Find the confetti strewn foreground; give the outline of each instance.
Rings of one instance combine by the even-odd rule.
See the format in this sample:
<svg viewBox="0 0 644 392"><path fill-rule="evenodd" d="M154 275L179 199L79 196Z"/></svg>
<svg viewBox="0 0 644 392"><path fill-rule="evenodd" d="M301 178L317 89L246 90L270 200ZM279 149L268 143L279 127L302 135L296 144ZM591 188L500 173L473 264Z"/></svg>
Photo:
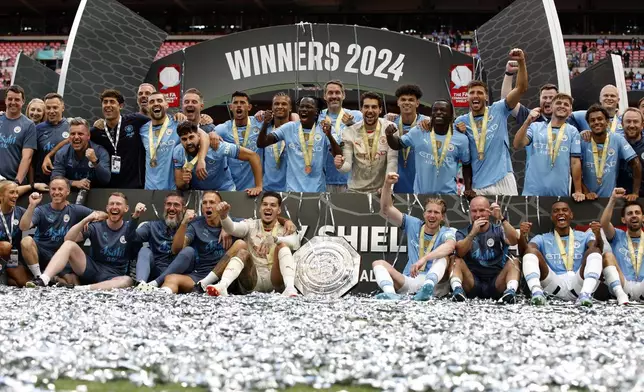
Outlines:
<svg viewBox="0 0 644 392"><path fill-rule="evenodd" d="M644 306L626 308L598 303L590 310L553 302L545 308L534 308L524 304L505 306L484 302L458 303L435 301L428 303L388 302L352 297L339 300L301 298L289 299L276 295L255 295L222 299L188 295L141 294L131 290L103 293L92 293L61 289L22 290L0 287L1 313L0 328L0 390L20 382L25 386L66 378L89 381L128 379L136 384L151 385L162 382L204 386L219 390L277 389L296 384L324 387L341 384L365 385L391 390L459 389L464 390L545 390L565 385L579 388L619 390L644 390L644 373L638 370L638 359L644 358Z"/></svg>

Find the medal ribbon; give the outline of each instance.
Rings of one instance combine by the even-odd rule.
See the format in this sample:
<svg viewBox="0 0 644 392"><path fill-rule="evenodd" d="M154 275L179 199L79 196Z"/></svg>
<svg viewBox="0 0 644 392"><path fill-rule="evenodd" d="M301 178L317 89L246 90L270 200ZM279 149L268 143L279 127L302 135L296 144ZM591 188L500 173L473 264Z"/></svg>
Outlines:
<svg viewBox="0 0 644 392"><path fill-rule="evenodd" d="M8 242L12 245L12 235L14 227L15 211L15 207L12 212L11 219L11 228L10 230L3 213L0 212L0 216L2 219L3 224L8 238Z"/></svg>
<svg viewBox="0 0 644 392"><path fill-rule="evenodd" d="M315 140L315 125L309 134L308 143L305 138L301 122L298 130L300 145L305 165L306 166L310 167L311 165L313 154L313 148Z"/></svg>
<svg viewBox="0 0 644 392"><path fill-rule="evenodd" d="M636 276L639 276L639 272L641 268L642 257L644 254L644 241L640 235L640 239L637 254L635 254L633 243L631 238L628 232L626 232L628 248L630 255L631 262L633 266Z"/></svg>
<svg viewBox="0 0 644 392"><path fill-rule="evenodd" d="M406 166L406 163L408 159L411 147L408 147L403 149L403 159ZM398 126L400 133L401 137L403 134L403 128L402 115L399 116ZM415 127L417 121L418 115L416 114L414 119L411 125L410 124L410 129Z"/></svg>
<svg viewBox="0 0 644 392"><path fill-rule="evenodd" d="M281 142L273 144L272 149L273 147L273 153L276 164L276 168L280 169L279 168L280 164L281 154L284 150L285 146L285 142Z"/></svg>
<svg viewBox="0 0 644 392"><path fill-rule="evenodd" d="M595 169L598 184L601 184L605 166L607 158L607 153L609 149L610 133L607 133L605 141L603 145L602 155L600 161L597 144L594 139L591 139L592 151Z"/></svg>
<svg viewBox="0 0 644 392"><path fill-rule="evenodd" d="M425 233L424 231L425 225L424 223L420 230L419 237L419 260L426 255L428 250L431 252L438 237L439 237L441 227L440 225L438 229L427 246L425 246Z"/></svg>
<svg viewBox="0 0 644 392"><path fill-rule="evenodd" d="M373 136L371 149L369 149L369 145L368 140L369 140L368 133L365 126L363 121L362 133L363 140L368 159L369 161L373 161L378 149L380 136L381 132L381 124L378 119L374 136Z"/></svg>
<svg viewBox="0 0 644 392"><path fill-rule="evenodd" d="M469 116L470 124L473 134L474 139L478 154L478 159L481 160L484 158L486 139L488 120L488 107L486 107L484 113L481 126L481 130L480 134L475 120L472 112L470 110Z"/></svg>
<svg viewBox="0 0 644 392"><path fill-rule="evenodd" d="M158 138L155 144L154 139L154 135L152 122L150 122L149 128L148 132L150 157L150 161L153 161L156 157L156 152L168 127L169 123L169 119L167 115L164 121L158 134Z"/></svg>
<svg viewBox="0 0 644 392"><path fill-rule="evenodd" d="M617 128L618 122L618 113L616 113L615 116L614 116L611 124L610 133L615 133Z"/></svg>
<svg viewBox="0 0 644 392"><path fill-rule="evenodd" d="M556 230L554 233L555 238L560 254L565 265L567 271L572 271L574 264L574 231L569 227L568 246L568 251L566 254L566 250L562 240L558 232Z"/></svg>
<svg viewBox="0 0 644 392"><path fill-rule="evenodd" d="M558 132L556 137L556 141L553 147L552 128L551 122L550 124L549 122L547 130L547 143L548 153L551 158L551 167L555 166L555 163L560 151L560 147L565 133L565 124L562 125Z"/></svg>
<svg viewBox="0 0 644 392"><path fill-rule="evenodd" d="M196 163L198 159L198 155L193 158L189 163L187 159L187 154L185 154L184 159L184 163L183 168L185 169L192 170L195 166Z"/></svg>
<svg viewBox="0 0 644 392"><path fill-rule="evenodd" d="M122 116L120 116L119 119L117 126L115 135L115 139L112 138L111 133L108 128L106 120L103 120L105 132L108 139L112 145L114 149L114 155L118 155L117 151L117 147L120 137L120 132L121 126Z"/></svg>
<svg viewBox="0 0 644 392"><path fill-rule="evenodd" d="M341 131L342 119L344 115L345 114L344 109L341 109L337 117L335 124L334 129L337 135L341 136ZM327 113L326 118L329 122L333 122L332 121L328 114Z"/></svg>
<svg viewBox="0 0 644 392"><path fill-rule="evenodd" d="M451 125L446 135L446 137L443 143L440 159L438 155L438 150L435 133L433 129L429 132L434 160L435 165L437 172L443 164L445 160L451 139L452 135L452 130Z"/></svg>
<svg viewBox="0 0 644 392"><path fill-rule="evenodd" d="M246 131L244 137L242 147L246 147L247 146L249 137L251 133L251 121L250 117L247 117ZM232 131L235 142L235 144L239 146L240 145L238 131L235 120L232 120Z"/></svg>

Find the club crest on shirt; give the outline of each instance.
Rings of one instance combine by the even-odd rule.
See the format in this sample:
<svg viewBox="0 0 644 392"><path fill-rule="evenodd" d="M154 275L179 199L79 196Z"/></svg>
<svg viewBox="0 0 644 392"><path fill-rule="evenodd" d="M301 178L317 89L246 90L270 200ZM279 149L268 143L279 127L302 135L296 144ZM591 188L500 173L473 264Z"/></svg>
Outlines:
<svg viewBox="0 0 644 392"><path fill-rule="evenodd" d="M448 147L448 151L452 152L452 150L453 152L455 148L453 144L450 143Z"/></svg>
<svg viewBox="0 0 644 392"><path fill-rule="evenodd" d="M13 226L15 226L19 225L19 221L16 219L14 219L12 223Z"/></svg>
<svg viewBox="0 0 644 392"><path fill-rule="evenodd" d="M69 137L69 132L65 131L67 132L63 132L62 135L63 138L66 139Z"/></svg>
<svg viewBox="0 0 644 392"><path fill-rule="evenodd" d="M641 155L641 159L644 160L644 151Z"/></svg>
<svg viewBox="0 0 644 392"><path fill-rule="evenodd" d="M387 143L386 141L386 137L380 137L379 142L379 143L383 145Z"/></svg>
<svg viewBox="0 0 644 392"><path fill-rule="evenodd" d="M119 240L122 244L126 244L127 242L124 236L121 236Z"/></svg>
<svg viewBox="0 0 644 392"><path fill-rule="evenodd" d="M609 156L611 156L615 155L615 150L613 148L609 148L608 153Z"/></svg>
<svg viewBox="0 0 644 392"><path fill-rule="evenodd" d="M564 142L568 140L568 137L565 133L562 138L563 143Z"/></svg>
<svg viewBox="0 0 644 392"><path fill-rule="evenodd" d="M577 250L579 248L581 247L581 243L579 241L575 241L574 246Z"/></svg>
<svg viewBox="0 0 644 392"><path fill-rule="evenodd" d="M172 134L173 130L173 129L168 128L166 131L166 135L169 136Z"/></svg>
<svg viewBox="0 0 644 392"><path fill-rule="evenodd" d="M20 126L16 126L13 131L17 134L21 132L21 128Z"/></svg>
<svg viewBox="0 0 644 392"><path fill-rule="evenodd" d="M494 240L493 238L489 238L486 243L488 247L493 247L494 245Z"/></svg>
<svg viewBox="0 0 644 392"><path fill-rule="evenodd" d="M320 141L322 140L322 136L319 134L315 134L314 139L316 141Z"/></svg>
<svg viewBox="0 0 644 392"><path fill-rule="evenodd" d="M94 166L93 162L89 161L88 163L88 167L91 168L95 167Z"/></svg>
<svg viewBox="0 0 644 392"><path fill-rule="evenodd" d="M63 220L66 224L67 223L70 221L70 216L67 214L65 214L63 218Z"/></svg>
<svg viewBox="0 0 644 392"><path fill-rule="evenodd" d="M132 125L128 125L127 127L126 125L125 131L126 137L131 138L129 137L133 137L134 133L134 127Z"/></svg>

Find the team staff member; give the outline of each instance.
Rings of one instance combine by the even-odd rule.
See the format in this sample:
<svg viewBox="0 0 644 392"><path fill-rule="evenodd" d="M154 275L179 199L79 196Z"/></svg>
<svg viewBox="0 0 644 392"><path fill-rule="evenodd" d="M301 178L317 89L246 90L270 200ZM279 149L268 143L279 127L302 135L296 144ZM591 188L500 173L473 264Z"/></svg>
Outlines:
<svg viewBox="0 0 644 392"><path fill-rule="evenodd" d="M614 133L623 134L622 119L618 112L620 99L618 88L610 84L603 87L600 93L599 101L601 105L609 114L609 130L611 134ZM568 122L581 132L585 132L590 130L590 126L586 118L586 110L582 110L573 112L568 119Z"/></svg>
<svg viewBox="0 0 644 392"><path fill-rule="evenodd" d="M644 140L641 138L644 131L644 115L635 108L629 108L623 113L622 121L624 132L624 136L626 140L635 152L639 160L642 167L644 167ZM617 182L617 187L626 189L627 194L625 197L627 201L635 201L637 197L637 193L633 191L633 172L628 164L621 162ZM644 187L640 186L639 197L644 196Z"/></svg>
<svg viewBox="0 0 644 392"><path fill-rule="evenodd" d="M2 260L2 267L6 266L9 285L23 287L27 282L29 278L29 274L19 262L20 256L20 243L22 236L22 231L19 226L19 221L25 212L25 208L15 205L19 195L18 185L12 181L2 180L0 183L0 257Z"/></svg>
<svg viewBox="0 0 644 392"><path fill-rule="evenodd" d="M340 155L342 150L332 135L330 123L323 122L318 124L320 102L318 98L306 96L300 99L298 107L299 121L286 123L268 135L267 130L272 118L272 113L267 111L264 116L264 123L256 142L261 149L279 142L284 141L289 150L287 156L288 163L286 185L287 191L300 192L324 192L326 188L324 170L329 147L334 155Z"/></svg>
<svg viewBox="0 0 644 392"><path fill-rule="evenodd" d="M21 113L25 97L24 90L19 86L13 85L6 89L5 104L7 109L5 113L0 115L0 175L3 179L14 180L19 184L23 183L27 177L34 151L37 147L35 123Z"/></svg>
<svg viewBox="0 0 644 392"><path fill-rule="evenodd" d="M338 144L341 145L343 141L343 133L346 127L350 126L363 119L360 111L349 110L343 108L343 102L345 98L345 91L343 83L338 80L331 80L325 84L324 91L324 99L328 108L321 111L319 121L323 121L330 125L332 130L332 134ZM327 192L343 192L347 190L348 174L339 172L334 163L334 156L325 156L326 188Z"/></svg>
<svg viewBox="0 0 644 392"><path fill-rule="evenodd" d="M69 137L69 122L63 118L63 113L65 109L63 97L56 93L49 93L44 97L45 109L45 116L46 120L36 126L37 140L37 150L35 153L33 163L29 173L33 181L49 183L50 176L42 172L42 167L46 155L59 143Z"/></svg>

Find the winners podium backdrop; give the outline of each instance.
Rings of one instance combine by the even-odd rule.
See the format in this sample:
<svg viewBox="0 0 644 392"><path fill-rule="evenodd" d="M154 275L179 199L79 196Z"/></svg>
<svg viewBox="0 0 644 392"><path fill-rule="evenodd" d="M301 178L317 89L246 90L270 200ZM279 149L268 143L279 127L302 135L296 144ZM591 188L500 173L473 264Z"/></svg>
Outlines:
<svg viewBox="0 0 644 392"><path fill-rule="evenodd" d="M407 262L406 237L400 229L387 223L379 214L379 199L377 195L349 194L305 194L284 192L283 197L282 215L292 220L298 228L303 247L316 236L343 237L361 258L357 284L345 287L352 294L368 294L378 290L371 264L374 260L385 259L402 272ZM551 230L550 207L557 198L549 197L520 197L490 197L491 201L497 200L512 225L518 229L520 222L527 220L533 222L532 235L539 234ZM338 270L347 266L314 257L316 253L334 252L344 245L331 238L319 238L309 245L313 247L308 266L316 269L317 276L334 281L334 287L345 289L344 283L352 280ZM140 222L157 219L154 210L162 217L165 192L138 190L118 190L124 192L129 199L130 214L138 201L147 205L147 209ZM607 200L603 199L592 202L575 203L572 199L561 198L568 201L574 213L573 223L581 230L585 230L591 221L598 221ZM222 198L232 205L230 215L237 218L252 218L256 216L260 198L249 198L244 192L222 192ZM446 224L457 229L464 228L470 223L467 199L456 196L442 196L448 207ZM394 195L395 206L403 212L422 218L425 201L429 195ZM98 210L104 210L110 193L117 190L96 189L89 192L86 201L88 207ZM184 194L188 208L199 211L202 192L192 191ZM615 211L614 224L619 225L619 207ZM27 206L27 195L19 200L20 205ZM49 196L45 193L43 203L49 202ZM69 200L75 200L75 195L71 195Z"/></svg>

